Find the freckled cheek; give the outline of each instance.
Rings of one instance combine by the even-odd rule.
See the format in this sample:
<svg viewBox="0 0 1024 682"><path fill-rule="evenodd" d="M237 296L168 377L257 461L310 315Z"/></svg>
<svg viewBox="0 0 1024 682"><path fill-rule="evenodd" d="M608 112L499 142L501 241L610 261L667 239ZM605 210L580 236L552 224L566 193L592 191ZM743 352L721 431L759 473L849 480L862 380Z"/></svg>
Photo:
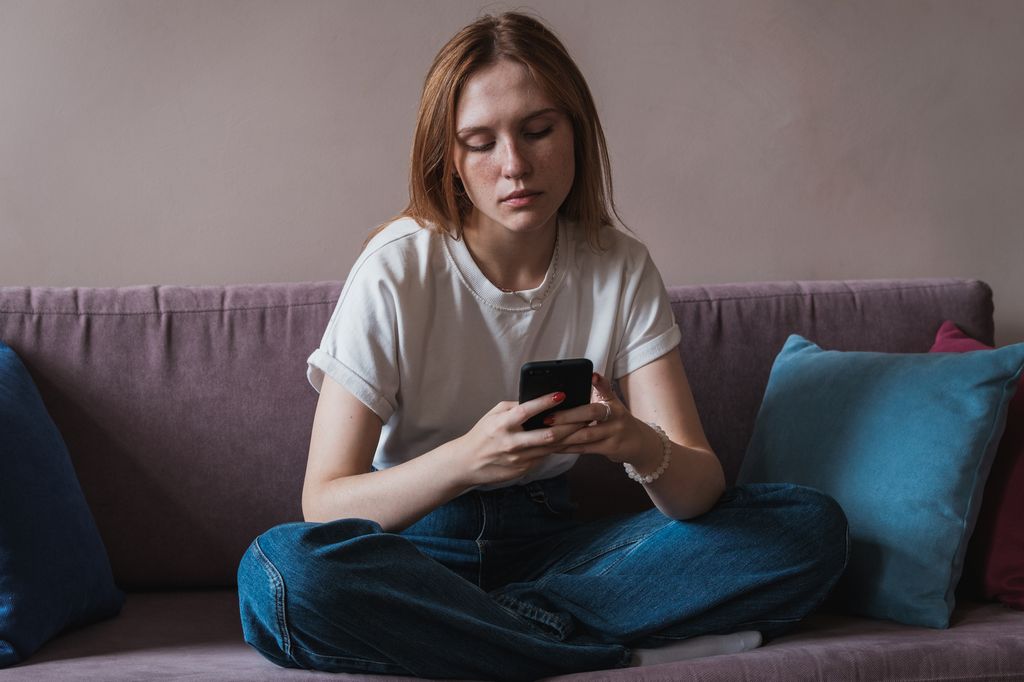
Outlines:
<svg viewBox="0 0 1024 682"><path fill-rule="evenodd" d="M470 201L474 204L478 204L494 194L497 176L495 168L495 164L482 160L471 158L457 165L461 166L459 174L462 178L462 182Z"/></svg>
<svg viewBox="0 0 1024 682"><path fill-rule="evenodd" d="M571 152L567 155L561 150L551 149L537 159L538 163L537 168L545 169L548 182L552 183L556 186L564 188L567 193L571 188L574 178L575 171L574 164L574 158Z"/></svg>
<svg viewBox="0 0 1024 682"><path fill-rule="evenodd" d="M500 174L500 168L498 164L487 160L475 160L463 164L461 174L463 181L471 200L494 193L496 184Z"/></svg>

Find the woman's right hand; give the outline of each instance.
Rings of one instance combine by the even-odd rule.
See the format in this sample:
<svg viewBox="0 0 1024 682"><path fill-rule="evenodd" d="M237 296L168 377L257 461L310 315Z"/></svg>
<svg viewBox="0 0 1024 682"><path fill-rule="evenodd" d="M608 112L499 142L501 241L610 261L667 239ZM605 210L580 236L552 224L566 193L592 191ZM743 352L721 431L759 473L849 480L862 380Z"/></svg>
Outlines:
<svg viewBox="0 0 1024 682"><path fill-rule="evenodd" d="M475 486L504 482L521 477L540 464L549 455L560 451L564 439L586 425L579 423L548 427L528 431L521 428L524 422L564 400L565 393L551 393L523 403L508 401L500 402L482 417L468 433L458 439L466 465L467 486Z"/></svg>

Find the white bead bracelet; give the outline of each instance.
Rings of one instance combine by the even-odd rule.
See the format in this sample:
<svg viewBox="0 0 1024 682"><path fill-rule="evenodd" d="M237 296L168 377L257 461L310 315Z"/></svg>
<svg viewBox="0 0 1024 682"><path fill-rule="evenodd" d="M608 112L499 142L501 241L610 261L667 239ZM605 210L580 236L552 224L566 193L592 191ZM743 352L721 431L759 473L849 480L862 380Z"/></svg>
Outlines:
<svg viewBox="0 0 1024 682"><path fill-rule="evenodd" d="M623 466L629 478L639 483L645 484L650 483L659 478L669 466L671 454L671 443L669 438L663 429L658 425L654 423L647 423L658 435L662 443L663 457L658 469L649 475L640 475L633 466L627 462L623 462Z"/></svg>

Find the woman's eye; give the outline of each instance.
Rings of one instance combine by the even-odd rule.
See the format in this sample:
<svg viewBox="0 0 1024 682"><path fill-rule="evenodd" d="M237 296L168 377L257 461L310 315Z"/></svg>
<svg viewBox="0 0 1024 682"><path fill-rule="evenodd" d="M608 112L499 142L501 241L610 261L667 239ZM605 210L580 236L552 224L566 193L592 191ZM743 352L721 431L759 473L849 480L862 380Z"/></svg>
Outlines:
<svg viewBox="0 0 1024 682"><path fill-rule="evenodd" d="M532 132L526 132L525 135L530 138L535 139L539 139L544 137L548 135L552 130L554 126L550 126L546 128L538 131Z"/></svg>
<svg viewBox="0 0 1024 682"><path fill-rule="evenodd" d="M485 152L491 150L495 145L494 141L475 145L468 142L463 142L467 150L471 152ZM545 137L552 132L554 126L550 126L536 131L524 131L523 135L530 139L540 139Z"/></svg>

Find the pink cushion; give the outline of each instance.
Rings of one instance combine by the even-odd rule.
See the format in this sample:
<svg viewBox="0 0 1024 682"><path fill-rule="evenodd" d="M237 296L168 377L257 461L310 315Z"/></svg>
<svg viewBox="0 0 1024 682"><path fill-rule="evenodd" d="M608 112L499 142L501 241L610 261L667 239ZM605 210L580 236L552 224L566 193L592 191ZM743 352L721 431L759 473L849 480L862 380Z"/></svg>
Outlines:
<svg viewBox="0 0 1024 682"><path fill-rule="evenodd" d="M1014 608L1024 610L1024 378L1009 406L1006 427L986 485L980 514L969 548L964 574L965 587L979 592L987 598L994 598ZM939 330L930 352L963 352L992 348L965 335L953 322L945 321Z"/></svg>

